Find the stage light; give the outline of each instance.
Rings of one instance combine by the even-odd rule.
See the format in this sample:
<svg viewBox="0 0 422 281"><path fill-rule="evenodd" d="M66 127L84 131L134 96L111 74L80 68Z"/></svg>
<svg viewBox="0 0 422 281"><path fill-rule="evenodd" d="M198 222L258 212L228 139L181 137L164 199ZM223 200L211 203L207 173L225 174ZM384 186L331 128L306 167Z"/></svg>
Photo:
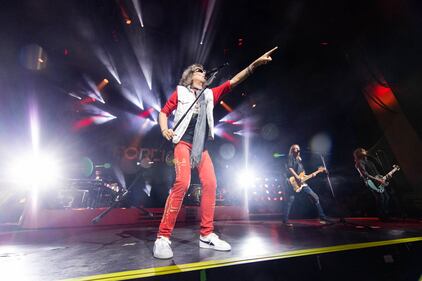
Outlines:
<svg viewBox="0 0 422 281"><path fill-rule="evenodd" d="M143 22L141 10L139 1L135 0L132 0L132 2L136 11L138 18L140 22L142 28L144 27L144 23Z"/></svg>
<svg viewBox="0 0 422 281"><path fill-rule="evenodd" d="M11 164L9 168L9 172L7 176L13 182L19 186L26 188L37 187L42 188L46 188L50 187L58 181L62 176L59 162L56 158L49 155L45 155L41 154L35 155L23 155L14 160Z"/></svg>
<svg viewBox="0 0 422 281"><path fill-rule="evenodd" d="M120 77L119 76L112 56L105 50L102 47L95 45L93 47L95 53L97 57L107 69L112 76L114 77L117 82L121 85ZM109 81L106 79L105 79L105 80Z"/></svg>
<svg viewBox="0 0 422 281"><path fill-rule="evenodd" d="M206 14L204 26L202 32L200 43L202 45L205 40L205 38L211 19L211 17L213 13L216 1L217 0L211 0L206 2L208 2L208 3L206 11Z"/></svg>
<svg viewBox="0 0 422 281"><path fill-rule="evenodd" d="M233 132L233 134L241 136L248 137L253 134L248 130L244 129L241 130Z"/></svg>
<svg viewBox="0 0 422 281"><path fill-rule="evenodd" d="M96 124L102 124L117 118L117 117L107 112L103 111L103 113L101 115L93 116L93 122Z"/></svg>
<svg viewBox="0 0 422 281"><path fill-rule="evenodd" d="M83 99L79 96L71 92L69 92L68 95L73 97L79 100L81 100Z"/></svg>
<svg viewBox="0 0 422 281"><path fill-rule="evenodd" d="M35 44L32 44L25 46L21 49L19 57L21 64L26 68L32 70L40 70L44 69L47 65L47 58L48 60L47 54L44 49L40 46Z"/></svg>
<svg viewBox="0 0 422 281"><path fill-rule="evenodd" d="M142 95L135 89L135 91L130 91L129 89L122 87L121 90L122 95L129 101L140 109L144 111L144 107L142 99Z"/></svg>
<svg viewBox="0 0 422 281"><path fill-rule="evenodd" d="M103 79L97 86L97 90L100 91L102 91L109 82L107 79Z"/></svg>
<svg viewBox="0 0 422 281"><path fill-rule="evenodd" d="M123 5L124 4L120 2L119 4L122 16L124 18L125 22L127 25L131 24L131 21L125 8Z"/></svg>
<svg viewBox="0 0 422 281"><path fill-rule="evenodd" d="M250 169L245 169L238 174L237 179L237 183L238 183L240 188L248 188L255 182L256 178L255 173Z"/></svg>
<svg viewBox="0 0 422 281"><path fill-rule="evenodd" d="M221 107L222 105L224 109L225 108L228 112L232 112L233 110L228 104L223 101L220 102Z"/></svg>
<svg viewBox="0 0 422 281"><path fill-rule="evenodd" d="M274 154L273 152L273 158L277 158L281 157L286 156L286 154L282 154L282 153L275 152Z"/></svg>
<svg viewBox="0 0 422 281"><path fill-rule="evenodd" d="M96 85L94 81L89 77L87 75L83 75L84 78L89 88L90 89L86 89L86 95L97 100L103 103L105 103L101 95L100 90L105 87L106 84L103 79L99 85Z"/></svg>

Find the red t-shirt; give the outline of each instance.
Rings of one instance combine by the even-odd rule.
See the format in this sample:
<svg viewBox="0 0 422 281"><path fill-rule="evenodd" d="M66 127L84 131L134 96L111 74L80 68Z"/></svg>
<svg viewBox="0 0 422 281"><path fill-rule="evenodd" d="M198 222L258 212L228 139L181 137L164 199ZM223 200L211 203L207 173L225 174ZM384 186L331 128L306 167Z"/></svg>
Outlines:
<svg viewBox="0 0 422 281"><path fill-rule="evenodd" d="M213 93L214 104L218 104L217 103L221 97L221 96L225 94L231 90L230 80L227 80L227 81L219 86L212 88L211 89ZM177 94L177 90L172 93L172 94L164 106L161 110L161 112L165 113L168 117L177 107L178 99Z"/></svg>

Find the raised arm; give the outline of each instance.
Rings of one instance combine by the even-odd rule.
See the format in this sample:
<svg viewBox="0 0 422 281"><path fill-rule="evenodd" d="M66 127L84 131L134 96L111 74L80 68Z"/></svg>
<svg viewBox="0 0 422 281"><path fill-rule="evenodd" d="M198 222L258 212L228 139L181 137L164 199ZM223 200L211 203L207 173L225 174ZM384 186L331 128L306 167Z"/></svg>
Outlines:
<svg viewBox="0 0 422 281"><path fill-rule="evenodd" d="M243 81L248 77L254 72L256 68L271 61L272 61L271 54L279 48L277 47L276 47L265 53L257 59L251 63L248 67L244 69L234 76L230 81L231 88L232 88L236 86Z"/></svg>

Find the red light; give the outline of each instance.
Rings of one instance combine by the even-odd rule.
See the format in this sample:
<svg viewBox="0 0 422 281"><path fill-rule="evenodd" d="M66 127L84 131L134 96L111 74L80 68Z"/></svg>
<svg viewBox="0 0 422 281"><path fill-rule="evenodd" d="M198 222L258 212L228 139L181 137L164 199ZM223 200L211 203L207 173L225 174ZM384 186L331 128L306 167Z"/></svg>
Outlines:
<svg viewBox="0 0 422 281"><path fill-rule="evenodd" d="M80 101L80 104L88 104L93 103L95 102L95 98L89 97L87 97L83 99Z"/></svg>
<svg viewBox="0 0 422 281"><path fill-rule="evenodd" d="M94 123L94 118L92 117L88 117L88 118L80 120L73 125L73 128L75 131L81 129L90 125Z"/></svg>
<svg viewBox="0 0 422 281"><path fill-rule="evenodd" d="M152 112L154 112L154 107L153 109L152 107L138 114L138 116L142 118L146 118L150 117Z"/></svg>

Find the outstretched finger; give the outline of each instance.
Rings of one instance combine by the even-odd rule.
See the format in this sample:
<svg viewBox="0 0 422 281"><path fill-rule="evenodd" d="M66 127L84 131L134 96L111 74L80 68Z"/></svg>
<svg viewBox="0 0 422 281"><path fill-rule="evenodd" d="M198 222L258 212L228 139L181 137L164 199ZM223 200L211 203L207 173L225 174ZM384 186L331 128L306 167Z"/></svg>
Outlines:
<svg viewBox="0 0 422 281"><path fill-rule="evenodd" d="M278 47L277 45L276 47L275 47L269 51L264 54L266 55L270 55L279 48Z"/></svg>

